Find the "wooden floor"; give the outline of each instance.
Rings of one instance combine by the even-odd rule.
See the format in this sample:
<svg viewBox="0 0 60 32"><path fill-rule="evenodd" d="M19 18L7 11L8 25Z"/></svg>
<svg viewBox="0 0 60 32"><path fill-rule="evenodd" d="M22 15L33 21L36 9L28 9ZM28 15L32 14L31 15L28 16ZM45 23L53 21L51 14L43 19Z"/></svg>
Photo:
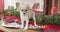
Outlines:
<svg viewBox="0 0 60 32"><path fill-rule="evenodd" d="M0 21L0 30L2 30L6 32L40 32L40 29L29 29L24 31L21 29L16 29L10 28L6 28L1 25L3 21Z"/></svg>

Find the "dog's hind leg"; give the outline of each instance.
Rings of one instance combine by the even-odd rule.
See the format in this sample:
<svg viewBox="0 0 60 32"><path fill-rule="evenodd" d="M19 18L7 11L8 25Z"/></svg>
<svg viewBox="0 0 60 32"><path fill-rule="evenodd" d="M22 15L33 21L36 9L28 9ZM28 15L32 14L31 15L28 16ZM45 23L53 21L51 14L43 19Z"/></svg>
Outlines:
<svg viewBox="0 0 60 32"><path fill-rule="evenodd" d="M35 15L33 15L34 22L34 26L37 26L36 21Z"/></svg>

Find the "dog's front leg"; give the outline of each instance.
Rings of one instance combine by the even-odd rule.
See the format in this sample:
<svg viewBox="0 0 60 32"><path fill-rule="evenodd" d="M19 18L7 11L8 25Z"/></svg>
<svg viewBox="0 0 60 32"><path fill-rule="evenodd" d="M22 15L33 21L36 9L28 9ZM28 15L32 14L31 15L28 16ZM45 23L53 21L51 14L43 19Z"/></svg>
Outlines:
<svg viewBox="0 0 60 32"><path fill-rule="evenodd" d="M25 20L21 19L21 28L20 26L21 30L24 26L24 21Z"/></svg>
<svg viewBox="0 0 60 32"><path fill-rule="evenodd" d="M29 19L26 19L26 23L24 29L22 30L27 30L28 28Z"/></svg>

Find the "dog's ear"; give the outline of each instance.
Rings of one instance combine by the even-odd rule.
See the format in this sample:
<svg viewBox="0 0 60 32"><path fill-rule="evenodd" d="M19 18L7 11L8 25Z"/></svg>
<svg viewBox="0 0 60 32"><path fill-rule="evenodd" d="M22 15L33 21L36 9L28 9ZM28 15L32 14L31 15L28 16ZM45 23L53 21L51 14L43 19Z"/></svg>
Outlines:
<svg viewBox="0 0 60 32"><path fill-rule="evenodd" d="M19 12L21 9L20 5L18 8Z"/></svg>
<svg viewBox="0 0 60 32"><path fill-rule="evenodd" d="M17 8L20 9L20 11L23 6L23 4L22 4Z"/></svg>
<svg viewBox="0 0 60 32"><path fill-rule="evenodd" d="M26 6L28 10L30 10L30 6L27 4Z"/></svg>

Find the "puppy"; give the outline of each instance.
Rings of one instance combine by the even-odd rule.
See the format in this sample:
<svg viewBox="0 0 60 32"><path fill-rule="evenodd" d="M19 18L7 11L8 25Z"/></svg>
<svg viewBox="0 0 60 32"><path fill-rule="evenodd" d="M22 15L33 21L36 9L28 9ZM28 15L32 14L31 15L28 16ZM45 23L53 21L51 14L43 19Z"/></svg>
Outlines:
<svg viewBox="0 0 60 32"><path fill-rule="evenodd" d="M37 26L36 23L35 14L30 8L28 4L24 5L20 5L20 7L18 9L20 12L21 23L21 27L19 28L24 28L24 30L28 29L28 27L29 19L32 18L34 19L34 25ZM24 25L24 21L26 21L25 27Z"/></svg>

